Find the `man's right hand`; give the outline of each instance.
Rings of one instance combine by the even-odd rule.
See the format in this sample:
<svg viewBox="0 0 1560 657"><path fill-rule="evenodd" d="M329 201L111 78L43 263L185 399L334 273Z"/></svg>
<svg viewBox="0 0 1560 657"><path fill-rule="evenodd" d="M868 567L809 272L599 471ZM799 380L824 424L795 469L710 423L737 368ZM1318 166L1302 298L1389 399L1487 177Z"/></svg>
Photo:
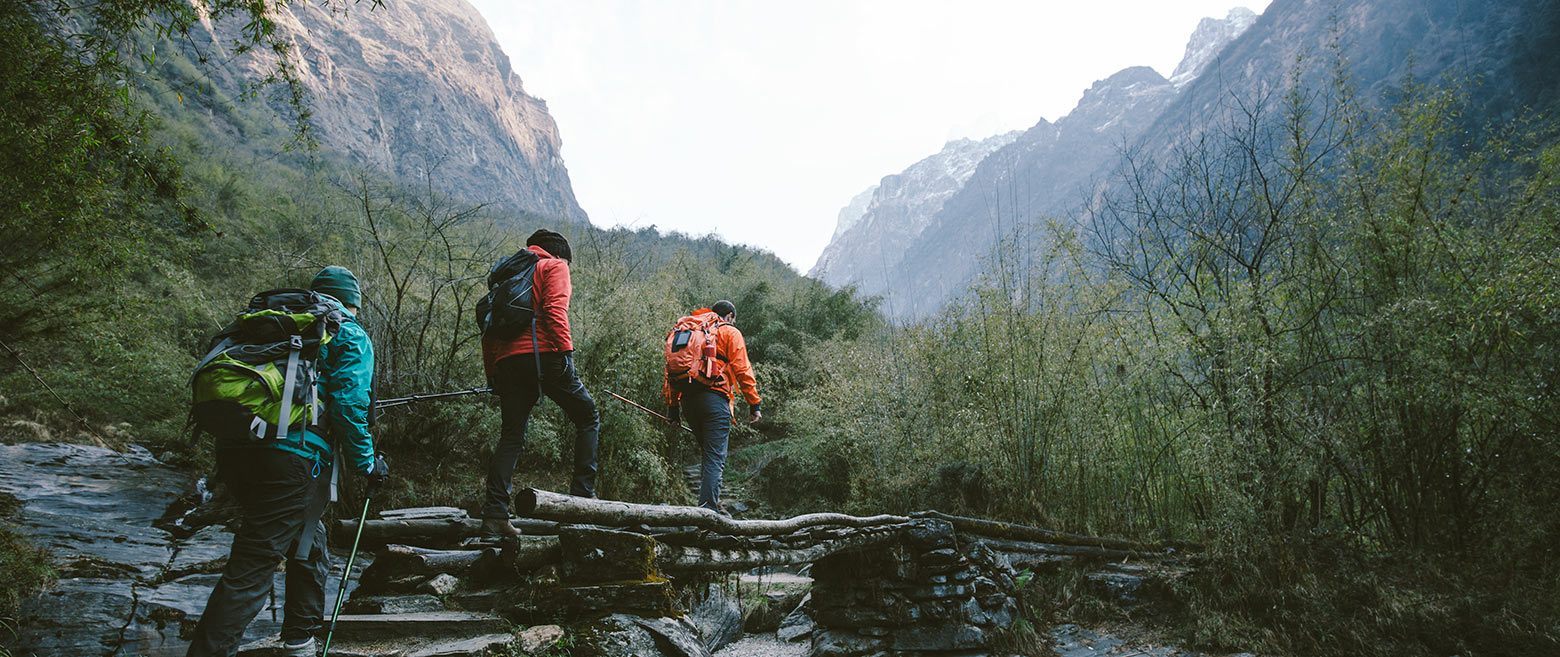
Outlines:
<svg viewBox="0 0 1560 657"><path fill-rule="evenodd" d="M761 411L755 410L751 413L748 423L753 424L757 423L762 417Z"/></svg>
<svg viewBox="0 0 1560 657"><path fill-rule="evenodd" d="M382 454L376 454L374 461L369 471L364 475L367 481L367 496L371 498L375 496L388 478L390 473L389 466L387 461Z"/></svg>
<svg viewBox="0 0 1560 657"><path fill-rule="evenodd" d="M668 423L674 427L680 426L680 406L674 406L670 407L667 415Z"/></svg>

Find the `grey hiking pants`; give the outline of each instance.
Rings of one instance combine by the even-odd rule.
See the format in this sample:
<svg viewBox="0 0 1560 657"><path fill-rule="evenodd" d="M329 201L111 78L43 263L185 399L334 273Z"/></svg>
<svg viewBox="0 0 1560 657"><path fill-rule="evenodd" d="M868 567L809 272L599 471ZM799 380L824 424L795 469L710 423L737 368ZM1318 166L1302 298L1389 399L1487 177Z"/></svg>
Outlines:
<svg viewBox="0 0 1560 657"><path fill-rule="evenodd" d="M306 507L315 496L328 496L331 466L277 448L226 449L217 453L218 475L239 502L244 517L235 534L225 571L213 590L195 630L187 655L193 657L234 655L246 628L261 610L271 589L277 563L286 558L283 640L300 638L317 633L323 626L326 581L325 530L318 514L306 519ZM306 530L316 532L306 558L295 559L297 545Z"/></svg>
<svg viewBox="0 0 1560 657"><path fill-rule="evenodd" d="M543 393L557 403L576 427L570 495L589 497L595 496L599 418L594 401L577 376L571 352L542 352L540 362L540 381L538 381L537 362L533 354L515 354L496 362L492 383L495 392L500 396L502 419L501 434L489 467L486 488L486 498L482 511L483 518L508 518L512 481L519 459L525 448L528 417Z"/></svg>

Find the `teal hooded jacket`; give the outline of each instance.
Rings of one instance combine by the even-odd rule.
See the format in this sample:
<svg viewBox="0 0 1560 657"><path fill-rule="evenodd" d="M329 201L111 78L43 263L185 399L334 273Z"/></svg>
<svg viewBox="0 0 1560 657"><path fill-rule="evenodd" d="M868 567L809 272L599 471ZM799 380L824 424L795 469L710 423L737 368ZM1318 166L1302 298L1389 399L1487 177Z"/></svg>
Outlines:
<svg viewBox="0 0 1560 657"><path fill-rule="evenodd" d="M290 430L286 441L248 441L219 443L219 449L278 449L289 451L324 465L330 464L335 455L333 445L340 448L343 466L355 472L366 473L371 470L375 455L373 438L368 425L374 364L373 346L369 336L353 315L338 303L342 311L343 321L336 335L322 347L317 367L319 377L317 387L323 409L321 426Z"/></svg>

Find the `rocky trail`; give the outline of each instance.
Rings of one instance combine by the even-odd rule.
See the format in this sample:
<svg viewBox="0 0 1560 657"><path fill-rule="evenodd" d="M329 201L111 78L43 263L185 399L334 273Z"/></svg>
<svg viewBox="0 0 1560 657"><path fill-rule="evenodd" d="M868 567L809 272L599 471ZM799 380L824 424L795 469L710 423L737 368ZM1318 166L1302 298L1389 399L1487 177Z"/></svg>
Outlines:
<svg viewBox="0 0 1560 657"><path fill-rule="evenodd" d="M1000 533L967 519L876 517L848 527L830 513L811 520L717 522L697 517L698 509L587 502L535 491L529 517L513 520L525 535L501 544L474 537L478 523L456 508L386 510L364 526L364 544L331 654L360 657L606 654L651 657L851 657L872 654L915 656L1000 654L993 642L1016 617L1020 569L1048 568L1100 547L1048 544L969 533ZM50 590L24 603L16 635L5 642L13 655L179 655L227 556L231 535L194 510L203 490L194 478L161 464L142 449L121 453L78 444L0 444L0 490L24 502L18 529L54 556L61 578ZM1063 657L1147 655L1190 657L1197 654L1070 625L1060 625L1049 632L1052 647ZM1127 602L1153 583L1155 568L1107 564L1088 577ZM243 655L278 655L277 624L264 610L246 632ZM356 518L336 524L332 546L349 545ZM335 553L328 595L333 597L345 554Z"/></svg>

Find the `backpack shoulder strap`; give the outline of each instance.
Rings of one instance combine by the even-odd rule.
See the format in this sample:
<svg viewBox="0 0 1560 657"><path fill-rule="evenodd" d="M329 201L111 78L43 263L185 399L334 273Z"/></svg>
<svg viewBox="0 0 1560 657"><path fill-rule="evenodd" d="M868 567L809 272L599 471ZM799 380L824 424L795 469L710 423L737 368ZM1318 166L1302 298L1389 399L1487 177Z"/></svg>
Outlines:
<svg viewBox="0 0 1560 657"><path fill-rule="evenodd" d="M285 374L280 412L277 420L276 433L276 440L281 441L286 439L290 421L295 384L294 380L298 369L300 354L303 347L302 336L294 335L290 337L289 351Z"/></svg>

